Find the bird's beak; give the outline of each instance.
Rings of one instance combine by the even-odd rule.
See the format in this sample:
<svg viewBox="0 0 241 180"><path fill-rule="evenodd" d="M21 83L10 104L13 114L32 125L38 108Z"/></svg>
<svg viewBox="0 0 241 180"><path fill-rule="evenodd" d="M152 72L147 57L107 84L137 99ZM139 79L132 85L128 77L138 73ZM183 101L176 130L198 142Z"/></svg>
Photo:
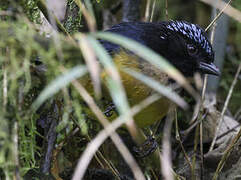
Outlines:
<svg viewBox="0 0 241 180"><path fill-rule="evenodd" d="M220 75L220 72L218 68L212 63L208 64L210 63L200 62L199 69L202 73L206 74L210 74L218 76Z"/></svg>

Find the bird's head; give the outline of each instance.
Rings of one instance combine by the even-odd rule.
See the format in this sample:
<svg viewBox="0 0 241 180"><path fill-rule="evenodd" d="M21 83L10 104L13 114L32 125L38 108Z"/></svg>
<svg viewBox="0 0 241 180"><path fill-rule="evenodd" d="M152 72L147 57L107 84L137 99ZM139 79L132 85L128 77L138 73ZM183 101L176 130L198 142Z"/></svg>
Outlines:
<svg viewBox="0 0 241 180"><path fill-rule="evenodd" d="M208 74L219 75L219 71L217 67L213 64L214 58L214 53L211 44L208 39L206 32L202 28L195 24L189 23L185 21L167 21L163 22L156 23L144 22L125 22L114 26L106 31L119 34L127 37L137 41L142 44L145 45L158 53L164 57L186 76L192 76L196 72L200 72L204 74ZM105 41L101 41L102 45L105 47L108 52L112 53L117 51L121 48L119 46Z"/></svg>
<svg viewBox="0 0 241 180"><path fill-rule="evenodd" d="M219 75L220 73L219 69L213 64L214 58L214 53L211 45L208 39L205 31L197 25L193 24L183 21L169 21L164 23L164 32L162 28L161 39L165 39L167 40L165 51L164 53L162 50L161 54L165 54L163 55L186 76L192 76L196 72L200 72L203 74L208 74ZM163 50L163 46L162 49Z"/></svg>

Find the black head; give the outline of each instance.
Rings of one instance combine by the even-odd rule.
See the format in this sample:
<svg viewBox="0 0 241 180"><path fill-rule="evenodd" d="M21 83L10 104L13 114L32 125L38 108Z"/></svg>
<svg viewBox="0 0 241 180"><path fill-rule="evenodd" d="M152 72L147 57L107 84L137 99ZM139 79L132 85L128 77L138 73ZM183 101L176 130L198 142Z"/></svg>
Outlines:
<svg viewBox="0 0 241 180"><path fill-rule="evenodd" d="M186 76L192 76L196 72L200 72L204 74L208 74L219 75L220 73L217 67L213 64L214 58L214 53L211 45L208 39L205 31L197 25L193 24L183 21L171 21L162 23L163 27L166 31L162 31L163 35L160 39L166 39L167 41L166 47L164 51L162 46L160 50L160 54L162 54Z"/></svg>
<svg viewBox="0 0 241 180"><path fill-rule="evenodd" d="M165 22L156 23L144 22L126 22L115 25L106 31L119 34L127 37L137 41L142 44L147 46L158 53L163 56L175 66L179 70L186 76L192 76L195 72L199 72L208 74L219 75L219 71L217 67L213 64L214 58L214 53L211 45L208 39L205 31L197 25L193 24L183 21L169 21ZM108 52L112 53L117 51L121 48L119 46L105 41L101 41L102 45L105 47Z"/></svg>

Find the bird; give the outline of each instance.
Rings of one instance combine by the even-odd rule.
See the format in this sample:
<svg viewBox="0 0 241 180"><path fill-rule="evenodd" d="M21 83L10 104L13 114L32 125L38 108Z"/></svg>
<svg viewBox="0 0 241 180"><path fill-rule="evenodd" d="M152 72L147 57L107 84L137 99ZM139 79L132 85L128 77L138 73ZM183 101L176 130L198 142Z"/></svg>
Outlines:
<svg viewBox="0 0 241 180"><path fill-rule="evenodd" d="M214 51L206 33L199 25L183 21L172 21L150 22L125 22L115 25L108 29L106 31L127 37L151 49L163 57L181 72L186 77L192 77L197 72L204 74L219 75L220 73L219 69L214 64ZM161 84L168 85L171 81L167 74L163 73L158 69L133 53L118 45L104 40L100 40L100 43L111 56L118 69L127 68L140 72L156 80ZM164 97L158 100L147 107L134 116L135 122L139 128L146 127L163 118L167 113L170 106L170 101ZM120 75L130 106L134 106L155 92L151 88L121 70ZM113 103L107 103L103 110L109 119L114 119L118 114L115 109ZM106 98L108 96L104 91L102 95ZM84 82L89 84L90 80Z"/></svg>

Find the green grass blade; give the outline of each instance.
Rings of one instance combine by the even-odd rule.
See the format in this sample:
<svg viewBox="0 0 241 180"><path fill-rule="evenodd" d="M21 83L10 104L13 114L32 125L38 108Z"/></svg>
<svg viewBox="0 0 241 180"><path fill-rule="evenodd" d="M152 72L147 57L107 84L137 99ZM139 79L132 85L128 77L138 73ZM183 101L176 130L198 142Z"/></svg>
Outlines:
<svg viewBox="0 0 241 180"><path fill-rule="evenodd" d="M90 36L88 36L88 39L101 63L102 63L107 73L108 71L111 76L108 76L106 79L108 89L109 88L111 96L117 107L118 111L122 114L126 112L129 110L129 106L128 101L126 96L125 91L121 83L120 78L118 74L118 71L111 57L106 51L100 44L97 40Z"/></svg>
<svg viewBox="0 0 241 180"><path fill-rule="evenodd" d="M152 78L151 78L147 76L142 73L137 72L130 69L125 68L123 71L132 76L138 80L142 82L150 87L154 90L161 94L162 95L166 97L176 104L184 109L187 109L188 107L188 105L183 98L182 98L169 87L165 86L161 84L157 81Z"/></svg>
<svg viewBox="0 0 241 180"><path fill-rule="evenodd" d="M162 71L166 73L172 78L178 82L181 85L192 95L197 99L199 97L195 90L194 90L183 75L173 66L166 60L158 54L149 48L133 40L123 36L116 34L108 32L101 32L97 33L92 33L93 36L98 38L112 42L112 43L117 44L133 52L137 55L144 59L158 68Z"/></svg>
<svg viewBox="0 0 241 180"><path fill-rule="evenodd" d="M61 89L65 87L74 80L86 74L87 73L87 69L86 67L82 65L78 65L62 75L61 75L54 80L42 91L38 97L34 102L32 106L32 107L34 110L38 109L41 104L49 98L55 94Z"/></svg>

